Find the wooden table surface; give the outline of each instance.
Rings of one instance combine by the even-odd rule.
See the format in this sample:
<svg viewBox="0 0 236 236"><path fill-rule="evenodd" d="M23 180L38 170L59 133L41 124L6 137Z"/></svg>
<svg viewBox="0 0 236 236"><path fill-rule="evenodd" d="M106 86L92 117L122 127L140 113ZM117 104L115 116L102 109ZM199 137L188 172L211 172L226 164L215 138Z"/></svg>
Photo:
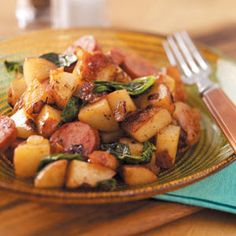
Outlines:
<svg viewBox="0 0 236 236"><path fill-rule="evenodd" d="M193 236L210 235L236 235L236 216L232 214L226 213L179 204L162 202L149 199L137 202L107 205L56 205L26 201L13 194L0 190L0 235L8 236L15 235L19 236L32 235L132 235L189 235ZM198 41L219 49L230 56L236 58L236 19L235 14L236 4L236 0L216 0L218 1L204 0L193 1L185 0L168 0L164 1L148 0L122 0L118 1L114 0L107 1L108 13L111 25L158 32L167 33L184 28L188 30L194 37ZM0 37L9 37L23 32L18 29L14 14L15 0L10 0L6 1L0 0L3 5L0 9ZM135 11L132 10L135 3ZM122 7L125 3L126 7Z"/></svg>

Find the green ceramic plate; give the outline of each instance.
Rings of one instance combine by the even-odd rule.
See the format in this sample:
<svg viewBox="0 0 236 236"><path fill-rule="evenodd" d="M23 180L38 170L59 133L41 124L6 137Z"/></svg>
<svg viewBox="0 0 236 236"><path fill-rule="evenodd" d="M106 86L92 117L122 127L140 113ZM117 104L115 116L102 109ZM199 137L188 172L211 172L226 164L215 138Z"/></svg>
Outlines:
<svg viewBox="0 0 236 236"><path fill-rule="evenodd" d="M94 191L86 191L50 190L38 189L34 188L31 181L26 181L15 177L11 162L3 158L0 161L0 187L16 192L22 196L28 198L46 201L65 203L94 203L117 202L136 200L171 191L190 184L203 178L221 169L233 161L232 151L221 132L210 116L198 95L196 89L193 85L192 87L186 87L189 97L189 103L197 107L201 112L201 125L202 129L200 141L196 146L189 150L182 156L178 158L175 167L169 170L160 173L158 181L151 184L141 185L136 187L120 186L117 190L108 192ZM31 33L11 39L0 42L0 112L3 114L8 114L10 110L6 101L7 96L6 93L10 82L13 78L7 73L3 65L3 60L16 60L23 59L27 56L36 56L50 51L62 52L65 48L82 35L87 34L93 34L98 40L105 50L115 46L120 47L128 51L133 51L150 60L159 67L164 66L168 64L162 45L164 37L159 35L128 31L107 29L94 29L89 29L46 30ZM202 51L204 55L210 62L215 71L219 56L208 50L203 48ZM215 72L212 78L215 79Z"/></svg>

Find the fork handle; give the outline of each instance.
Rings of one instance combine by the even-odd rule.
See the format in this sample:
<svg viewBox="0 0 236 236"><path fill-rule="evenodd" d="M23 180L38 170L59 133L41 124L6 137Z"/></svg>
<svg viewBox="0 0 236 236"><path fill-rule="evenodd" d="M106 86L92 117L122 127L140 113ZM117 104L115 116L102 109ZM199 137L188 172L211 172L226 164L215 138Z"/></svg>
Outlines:
<svg viewBox="0 0 236 236"><path fill-rule="evenodd" d="M234 151L235 154L236 152L236 107L223 91L223 90L217 87L214 87L202 93L203 99L210 112L216 121L226 137L231 145Z"/></svg>

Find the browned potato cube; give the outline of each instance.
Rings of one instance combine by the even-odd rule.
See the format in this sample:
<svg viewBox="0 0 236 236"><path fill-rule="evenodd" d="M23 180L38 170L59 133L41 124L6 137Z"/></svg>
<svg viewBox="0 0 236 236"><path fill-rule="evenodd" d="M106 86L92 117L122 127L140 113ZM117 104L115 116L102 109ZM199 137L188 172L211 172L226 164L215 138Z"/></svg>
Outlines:
<svg viewBox="0 0 236 236"><path fill-rule="evenodd" d="M80 111L78 115L79 120L88 124L92 126L92 127L101 131L107 132L111 132L119 130L119 126L114 117L112 113L112 111L106 99L105 98L91 104L89 104L80 109Z"/></svg>
<svg viewBox="0 0 236 236"><path fill-rule="evenodd" d="M159 131L172 122L172 119L170 114L167 109L152 108L151 109L147 109L143 111L135 113L131 115L123 122L122 127L135 139L140 142L144 142L148 140L157 134Z"/></svg>
<svg viewBox="0 0 236 236"><path fill-rule="evenodd" d="M50 95L51 95L58 106L58 107L63 108L67 103L73 94L76 89L78 84L78 80L72 73L64 72L63 68L59 68L50 72L49 91Z"/></svg>
<svg viewBox="0 0 236 236"><path fill-rule="evenodd" d="M8 103L12 106L14 106L16 103L20 98L25 91L26 89L26 84L24 78L19 78L21 79L16 79L11 82L10 87L8 91Z"/></svg>
<svg viewBox="0 0 236 236"><path fill-rule="evenodd" d="M17 131L17 137L25 139L32 135L36 134L36 128L33 119L27 114L23 108L21 108L12 115L11 118L15 123Z"/></svg>
<svg viewBox="0 0 236 236"><path fill-rule="evenodd" d="M36 174L40 161L50 154L50 145L48 140L43 138L42 136L34 135L28 138L26 143L21 144L16 147L14 151L14 164L15 174L20 177L32 177Z"/></svg>
<svg viewBox="0 0 236 236"><path fill-rule="evenodd" d="M127 114L136 110L136 107L129 94L127 91L128 90L122 89L124 90L118 90L111 93L107 95L107 99L115 118L118 122L123 121L125 118L126 114Z"/></svg>
<svg viewBox="0 0 236 236"><path fill-rule="evenodd" d="M89 161L90 163L99 164L106 167L110 168L114 170L116 170L119 164L119 163L115 156L105 151L94 151L90 154L89 155Z"/></svg>
<svg viewBox="0 0 236 236"><path fill-rule="evenodd" d="M158 133L157 135L156 148L157 162L160 167L166 169L171 167L174 165L175 161L180 134L180 130L181 130L179 126L171 125L169 125Z"/></svg>
<svg viewBox="0 0 236 236"><path fill-rule="evenodd" d="M150 170L147 168L143 166L133 165L124 165L122 171L122 175L125 183L132 186L134 185L138 185L150 183L154 182L157 180L157 176Z"/></svg>
<svg viewBox="0 0 236 236"><path fill-rule="evenodd" d="M67 168L67 164L68 164L67 160L59 160L48 165L38 173L34 181L34 183L35 187L40 188L52 188L63 187L65 183L66 172Z"/></svg>
<svg viewBox="0 0 236 236"><path fill-rule="evenodd" d="M48 105L45 105L39 114L36 120L36 122L37 128L39 133L45 137L50 137L52 134L56 129L61 119L61 111L58 110Z"/></svg>
<svg viewBox="0 0 236 236"><path fill-rule="evenodd" d="M70 162L68 170L66 183L66 187L71 188L77 188L83 185L88 185L92 187L95 187L99 182L111 179L116 173L115 171L109 168L105 167L101 165L84 162L82 161L74 160Z"/></svg>
<svg viewBox="0 0 236 236"><path fill-rule="evenodd" d="M55 64L45 59L41 58L26 58L23 66L24 76L25 81L27 85L27 86L31 84L32 81L36 79L40 82L41 82L46 79L49 78L50 70L52 70L57 68Z"/></svg>
<svg viewBox="0 0 236 236"><path fill-rule="evenodd" d="M44 86L38 80L34 79L28 86L23 98L24 102L24 106L26 113L30 114L29 115L34 117L37 116L46 102L48 97L48 95L46 91Z"/></svg>
<svg viewBox="0 0 236 236"><path fill-rule="evenodd" d="M131 153L131 155L138 156L140 156L142 153L143 148L143 144L132 139L128 138L122 138L118 141L121 143L128 145Z"/></svg>

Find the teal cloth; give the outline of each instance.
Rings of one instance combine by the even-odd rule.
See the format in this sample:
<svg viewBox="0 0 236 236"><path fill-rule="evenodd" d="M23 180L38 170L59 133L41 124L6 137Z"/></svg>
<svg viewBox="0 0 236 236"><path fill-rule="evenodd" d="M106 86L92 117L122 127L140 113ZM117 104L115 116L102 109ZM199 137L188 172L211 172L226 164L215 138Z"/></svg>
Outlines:
<svg viewBox="0 0 236 236"><path fill-rule="evenodd" d="M207 178L189 186L176 191L167 193L167 194L155 196L154 198L157 199L186 204L208 208L232 213L236 214L236 163L232 163L231 165L225 168L219 172L212 175Z"/></svg>

